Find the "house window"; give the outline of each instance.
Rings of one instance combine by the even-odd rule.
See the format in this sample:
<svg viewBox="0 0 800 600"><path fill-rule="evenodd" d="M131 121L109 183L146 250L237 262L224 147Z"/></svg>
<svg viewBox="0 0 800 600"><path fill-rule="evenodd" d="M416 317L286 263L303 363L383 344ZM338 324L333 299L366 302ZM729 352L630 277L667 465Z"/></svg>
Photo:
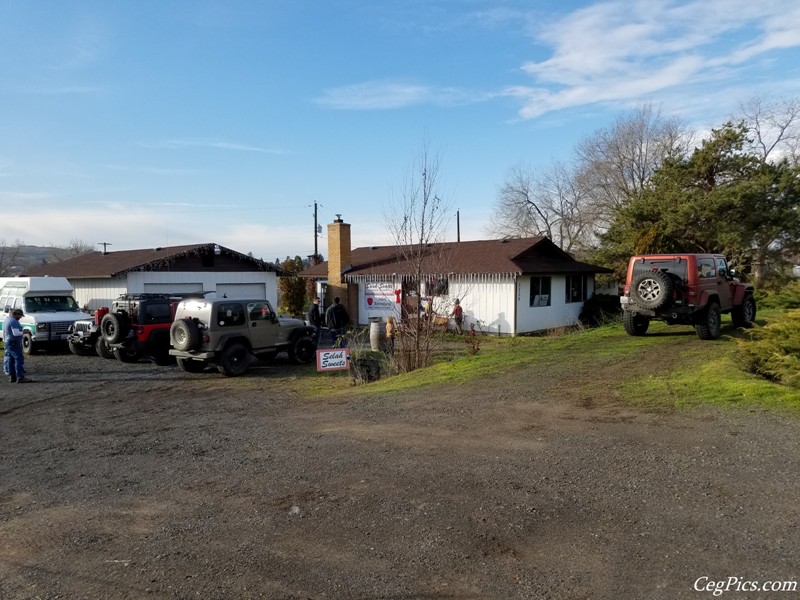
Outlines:
<svg viewBox="0 0 800 600"><path fill-rule="evenodd" d="M584 302L587 298L587 279L586 275L568 275L566 278L566 303Z"/></svg>
<svg viewBox="0 0 800 600"><path fill-rule="evenodd" d="M551 306L551 277L548 276L544 277L531 277L530 300L530 307Z"/></svg>

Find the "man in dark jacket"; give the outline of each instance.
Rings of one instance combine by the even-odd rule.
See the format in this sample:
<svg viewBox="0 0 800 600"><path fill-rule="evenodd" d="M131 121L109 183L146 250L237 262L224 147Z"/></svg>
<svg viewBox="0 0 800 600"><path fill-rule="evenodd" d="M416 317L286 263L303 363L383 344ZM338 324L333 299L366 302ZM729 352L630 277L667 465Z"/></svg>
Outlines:
<svg viewBox="0 0 800 600"><path fill-rule="evenodd" d="M320 297L315 297L306 315L307 322L314 328L314 337L315 345L319 346L322 323L322 317L319 306L320 302Z"/></svg>
<svg viewBox="0 0 800 600"><path fill-rule="evenodd" d="M340 297L335 297L332 305L327 309L325 318L326 324L330 331L332 339L332 347L337 348L341 348L346 347L347 341L345 334L350 321L349 316L344 306L340 304Z"/></svg>

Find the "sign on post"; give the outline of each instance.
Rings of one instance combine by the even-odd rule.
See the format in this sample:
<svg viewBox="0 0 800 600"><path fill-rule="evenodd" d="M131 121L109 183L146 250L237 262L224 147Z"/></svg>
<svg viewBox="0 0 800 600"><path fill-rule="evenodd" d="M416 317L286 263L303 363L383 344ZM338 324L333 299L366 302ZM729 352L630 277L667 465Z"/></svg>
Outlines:
<svg viewBox="0 0 800 600"><path fill-rule="evenodd" d="M317 350L316 356L317 360L317 372L339 370L348 370L350 357L348 348L338 348L336 349L325 349Z"/></svg>

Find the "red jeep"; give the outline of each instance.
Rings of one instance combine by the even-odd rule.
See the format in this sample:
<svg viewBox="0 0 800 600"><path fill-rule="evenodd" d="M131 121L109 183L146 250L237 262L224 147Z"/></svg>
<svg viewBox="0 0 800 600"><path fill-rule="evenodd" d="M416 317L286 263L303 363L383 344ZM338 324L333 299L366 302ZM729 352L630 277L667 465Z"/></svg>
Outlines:
<svg viewBox="0 0 800 600"><path fill-rule="evenodd" d="M738 279L737 273L728 267L725 256L717 254L655 254L630 257L626 281L620 301L623 312L623 322L626 332L630 335L640 336L645 334L652 319L662 320L670 324L693 325L700 339L717 339L721 332L721 314L729 312L735 327L748 327L754 322L756 315L756 305L753 295L753 286Z"/></svg>

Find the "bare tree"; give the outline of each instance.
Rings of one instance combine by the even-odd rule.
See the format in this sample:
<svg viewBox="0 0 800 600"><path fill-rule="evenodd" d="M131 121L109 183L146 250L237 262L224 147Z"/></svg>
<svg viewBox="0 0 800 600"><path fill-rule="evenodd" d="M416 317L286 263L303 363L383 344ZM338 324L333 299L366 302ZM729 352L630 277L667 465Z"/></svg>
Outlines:
<svg viewBox="0 0 800 600"><path fill-rule="evenodd" d="M68 245L62 246L51 245L50 249L47 254L47 262L58 262L95 252L95 247L89 242L76 238L72 238Z"/></svg>
<svg viewBox="0 0 800 600"><path fill-rule="evenodd" d="M11 269L15 264L20 255L24 243L18 239L12 244L9 246L4 238L0 238L0 276L6 276L11 275Z"/></svg>
<svg viewBox="0 0 800 600"><path fill-rule="evenodd" d="M791 165L798 165L800 161L800 99L795 98L773 101L758 96L740 104L740 111L749 136L749 144L747 149L759 157L765 162L775 157L788 159Z"/></svg>
<svg viewBox="0 0 800 600"><path fill-rule="evenodd" d="M404 372L429 365L436 336L436 329L430 311L426 311L427 318L419 313L423 305L423 281L442 273L447 273L447 258L441 255L442 247L435 245L443 239L447 204L436 191L440 162L439 156L431 153L428 144L424 143L419 156L407 172L399 198L392 198L387 215L387 226L397 248L400 276L404 278L403 287L405 294L415 298L413 312L407 311L402 317L396 349L399 353L397 367Z"/></svg>
<svg viewBox="0 0 800 600"><path fill-rule="evenodd" d="M580 186L592 206L597 231L605 230L613 219L615 212L631 199L640 195L654 173L669 156L682 155L691 147L693 135L678 118L666 118L650 104L641 104L631 112L620 115L610 127L599 130L581 141L577 149L576 184Z"/></svg>
<svg viewBox="0 0 800 600"><path fill-rule="evenodd" d="M498 237L510 237L547 236L567 252L585 244L591 228L592 218L586 196L580 186L576 185L576 180L568 165L562 162L554 162L548 168L535 172L520 165L513 167L499 193L488 232Z"/></svg>

